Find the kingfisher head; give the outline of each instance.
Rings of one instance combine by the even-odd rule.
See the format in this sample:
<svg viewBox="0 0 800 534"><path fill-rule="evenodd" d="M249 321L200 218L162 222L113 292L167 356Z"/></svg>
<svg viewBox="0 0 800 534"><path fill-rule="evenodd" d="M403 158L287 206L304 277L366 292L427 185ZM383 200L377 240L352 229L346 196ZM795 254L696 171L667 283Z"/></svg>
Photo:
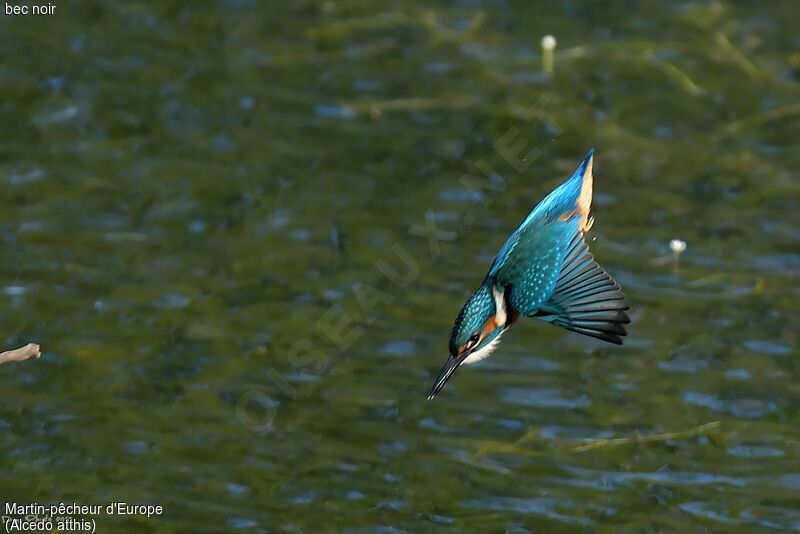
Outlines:
<svg viewBox="0 0 800 534"><path fill-rule="evenodd" d="M488 357L498 344L502 333L510 324L503 290L496 287L487 280L481 286L466 302L454 322L449 341L449 357L435 382L428 398L432 399L444 386L453 373L460 365L473 363Z"/></svg>

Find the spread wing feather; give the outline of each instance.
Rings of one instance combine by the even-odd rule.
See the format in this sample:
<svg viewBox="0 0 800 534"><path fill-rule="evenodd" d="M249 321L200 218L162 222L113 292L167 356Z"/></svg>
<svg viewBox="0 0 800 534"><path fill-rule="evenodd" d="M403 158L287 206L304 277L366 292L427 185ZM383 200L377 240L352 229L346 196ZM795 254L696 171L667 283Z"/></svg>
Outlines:
<svg viewBox="0 0 800 534"><path fill-rule="evenodd" d="M594 259L581 233L577 233L571 241L552 295L534 316L541 319L570 330L616 344L622 344L622 339L627 333L623 325L630 323L629 316L624 312L630 308L620 286Z"/></svg>

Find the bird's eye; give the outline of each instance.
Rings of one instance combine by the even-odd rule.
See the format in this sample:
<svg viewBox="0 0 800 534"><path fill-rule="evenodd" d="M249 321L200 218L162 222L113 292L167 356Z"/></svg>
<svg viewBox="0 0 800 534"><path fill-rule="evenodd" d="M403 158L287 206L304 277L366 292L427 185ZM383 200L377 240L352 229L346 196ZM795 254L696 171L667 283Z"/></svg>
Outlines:
<svg viewBox="0 0 800 534"><path fill-rule="evenodd" d="M476 344L479 338L479 334L475 333L477 334L474 334L469 338L468 343L469 346L472 346Z"/></svg>

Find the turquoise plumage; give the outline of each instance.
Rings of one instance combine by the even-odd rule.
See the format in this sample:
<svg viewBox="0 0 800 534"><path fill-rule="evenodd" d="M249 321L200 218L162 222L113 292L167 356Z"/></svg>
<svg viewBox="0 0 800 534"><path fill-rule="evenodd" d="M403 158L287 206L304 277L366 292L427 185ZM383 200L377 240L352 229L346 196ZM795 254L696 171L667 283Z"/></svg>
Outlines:
<svg viewBox="0 0 800 534"><path fill-rule="evenodd" d="M467 301L455 320L449 342L450 355L433 386L429 399L437 394L460 365L487 358L500 342L500 337L521 315L540 319L573 331L619 345L626 334L624 325L630 322L625 311L629 309L625 296L617 282L595 262L584 239L593 222L590 212L593 183L593 150L590 150L574 174L542 200L503 244L481 285Z"/></svg>

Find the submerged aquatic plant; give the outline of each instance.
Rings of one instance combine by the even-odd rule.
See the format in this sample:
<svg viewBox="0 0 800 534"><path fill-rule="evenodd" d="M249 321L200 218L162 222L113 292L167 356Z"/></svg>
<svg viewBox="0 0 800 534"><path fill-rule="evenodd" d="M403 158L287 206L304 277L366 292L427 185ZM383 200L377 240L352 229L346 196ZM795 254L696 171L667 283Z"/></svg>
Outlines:
<svg viewBox="0 0 800 534"><path fill-rule="evenodd" d="M554 69L554 51L557 43L556 38L552 35L547 35L542 38L541 44L542 50L542 59L543 71L548 74L552 74Z"/></svg>

